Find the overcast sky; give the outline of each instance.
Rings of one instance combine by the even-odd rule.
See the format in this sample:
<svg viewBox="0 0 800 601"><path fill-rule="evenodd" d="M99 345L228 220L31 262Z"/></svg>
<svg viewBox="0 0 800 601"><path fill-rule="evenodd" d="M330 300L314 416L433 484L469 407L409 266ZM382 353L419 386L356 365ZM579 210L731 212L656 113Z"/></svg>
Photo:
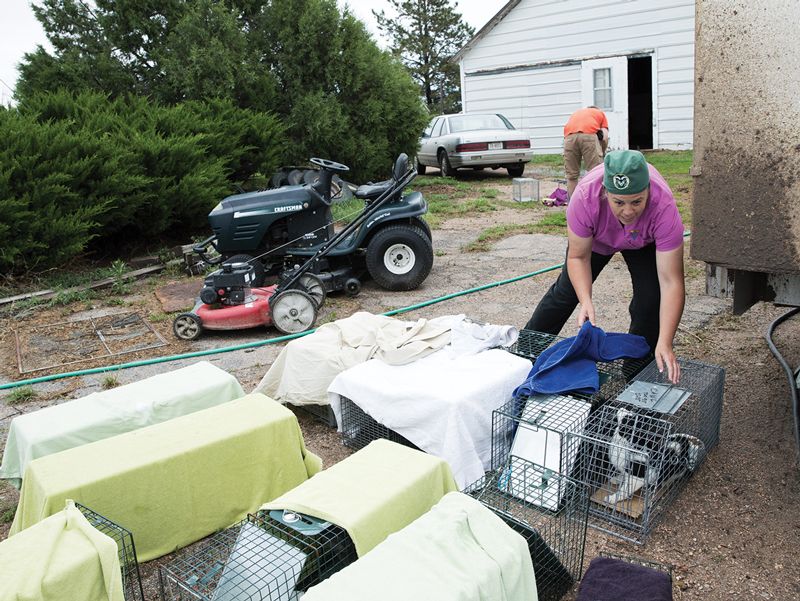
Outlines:
<svg viewBox="0 0 800 601"><path fill-rule="evenodd" d="M25 53L33 51L39 43L49 49L45 35L39 23L35 18L30 7L30 0L0 0L2 4L0 11L0 103L8 105L17 77L17 65ZM507 0L457 0L457 9L464 17L465 21L478 30L501 9ZM337 0L340 5L349 4L352 13L366 23L368 29L380 43L374 18L371 13L372 8L377 10L384 9L390 15L390 3L385 0Z"/></svg>

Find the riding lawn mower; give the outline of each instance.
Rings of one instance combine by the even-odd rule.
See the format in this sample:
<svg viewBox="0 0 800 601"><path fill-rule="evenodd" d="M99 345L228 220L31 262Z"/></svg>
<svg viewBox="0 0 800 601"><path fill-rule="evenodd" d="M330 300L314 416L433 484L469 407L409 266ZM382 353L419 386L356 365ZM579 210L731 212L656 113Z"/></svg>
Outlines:
<svg viewBox="0 0 800 601"><path fill-rule="evenodd" d="M353 195L365 203L359 214L337 232L332 215L331 181L334 175L350 171L347 166L326 159L312 158L310 162L319 168L319 177L313 182L229 196L221 201L208 215L213 235L192 248L204 263L221 267L206 277L199 298L191 312L180 314L172 323L176 337L186 340L196 339L204 330L232 330L272 324L283 334L299 333L311 328L328 293L342 291L354 297L360 291L362 278L368 274L380 286L389 290L411 290L419 286L429 274L433 261L431 230L421 216L427 212L427 203L420 192L402 194L416 175L404 153L397 158L391 179L359 186ZM213 247L217 256L209 254Z"/></svg>

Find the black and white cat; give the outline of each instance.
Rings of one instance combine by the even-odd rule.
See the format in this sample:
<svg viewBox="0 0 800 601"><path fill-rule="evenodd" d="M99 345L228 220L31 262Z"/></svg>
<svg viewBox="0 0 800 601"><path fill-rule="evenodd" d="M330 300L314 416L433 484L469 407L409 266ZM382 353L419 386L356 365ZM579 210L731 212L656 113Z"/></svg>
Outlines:
<svg viewBox="0 0 800 601"><path fill-rule="evenodd" d="M644 486L658 485L670 478L695 469L704 456L705 446L701 440L691 435L679 433L663 436L663 422L641 413L636 413L620 408L616 415L616 426L608 449L609 460L615 471L610 483L617 486L617 491L606 496L605 501L612 505L628 499Z"/></svg>

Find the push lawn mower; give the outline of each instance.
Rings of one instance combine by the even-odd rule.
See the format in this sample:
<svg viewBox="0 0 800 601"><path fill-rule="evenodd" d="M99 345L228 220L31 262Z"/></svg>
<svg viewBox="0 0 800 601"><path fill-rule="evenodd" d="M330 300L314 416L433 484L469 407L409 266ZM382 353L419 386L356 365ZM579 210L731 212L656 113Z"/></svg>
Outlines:
<svg viewBox="0 0 800 601"><path fill-rule="evenodd" d="M312 158L311 162L320 168L319 178L312 183L226 197L210 212L209 219L214 235L192 248L205 263L222 265L207 277L193 312L178 315L172 329L179 339L194 340L204 329L229 330L272 324L284 334L299 333L312 327L327 292L344 290L352 296L360 292L362 275L367 272L381 286L390 290L410 290L420 285L431 271L433 254L430 229L421 217L427 210L427 204L419 191L403 196L402 191L416 177L404 153L395 162L392 178L382 182L360 186L353 195L364 201L364 209L340 231L335 232L331 210L331 181L334 174L349 171L347 166L324 159ZM277 275L277 283L264 287L266 278ZM208 255L210 246L220 254L216 259Z"/></svg>

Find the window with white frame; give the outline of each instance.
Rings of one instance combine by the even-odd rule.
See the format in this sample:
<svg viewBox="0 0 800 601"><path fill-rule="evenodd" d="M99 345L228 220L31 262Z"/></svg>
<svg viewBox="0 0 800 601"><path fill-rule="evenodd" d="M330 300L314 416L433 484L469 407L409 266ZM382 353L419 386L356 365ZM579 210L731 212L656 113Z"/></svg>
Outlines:
<svg viewBox="0 0 800 601"><path fill-rule="evenodd" d="M613 110L613 103L611 79L611 68L593 69L593 89L594 105L599 108Z"/></svg>

